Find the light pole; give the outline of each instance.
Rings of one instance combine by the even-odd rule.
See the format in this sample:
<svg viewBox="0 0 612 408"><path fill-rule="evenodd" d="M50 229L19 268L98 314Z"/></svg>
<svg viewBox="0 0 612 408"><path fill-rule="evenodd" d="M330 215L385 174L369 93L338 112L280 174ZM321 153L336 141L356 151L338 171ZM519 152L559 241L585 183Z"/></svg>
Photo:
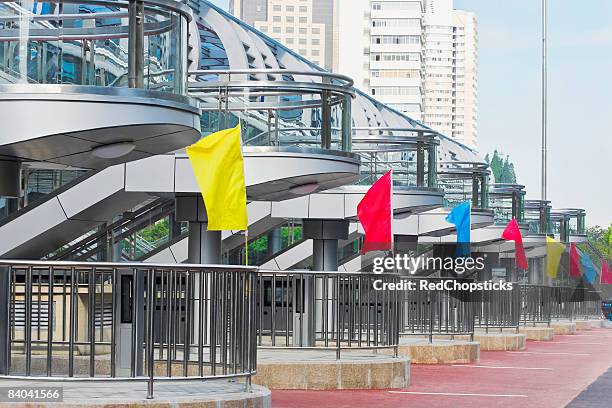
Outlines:
<svg viewBox="0 0 612 408"><path fill-rule="evenodd" d="M546 201L547 197L547 0L542 0L542 148L541 191L541 199Z"/></svg>

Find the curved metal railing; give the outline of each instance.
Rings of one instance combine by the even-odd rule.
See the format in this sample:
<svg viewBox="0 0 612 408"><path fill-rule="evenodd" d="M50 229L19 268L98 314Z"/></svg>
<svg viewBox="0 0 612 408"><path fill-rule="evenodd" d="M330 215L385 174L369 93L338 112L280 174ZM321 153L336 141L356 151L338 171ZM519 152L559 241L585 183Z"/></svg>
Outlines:
<svg viewBox="0 0 612 408"><path fill-rule="evenodd" d="M366 273L293 271L260 271L257 278L257 324L259 328L257 342L260 349L277 348L300 350L325 350L334 351L338 360L343 350L368 349L395 349L396 355L399 341L399 318L400 298L397 291L374 291L374 282L378 280L385 282L398 282L400 277L396 275L381 275Z"/></svg>
<svg viewBox="0 0 612 408"><path fill-rule="evenodd" d="M241 69L237 70L197 70L188 72L188 88L191 95L199 99L202 113L202 130L209 133L242 123L243 143L246 146L287 146L310 147L339 150L347 152L351 150L351 100L354 95L352 80L346 76L320 71L301 71L281 69Z"/></svg>
<svg viewBox="0 0 612 408"><path fill-rule="evenodd" d="M185 94L185 74L187 62L188 23L193 19L191 9L183 3L170 0L145 0L139 3L120 0L65 0L62 4L49 0L33 2L0 0L0 7L0 63L0 69L9 76L9 82L21 83L135 87L181 94ZM136 28L135 20L142 20L142 25Z"/></svg>
<svg viewBox="0 0 612 408"><path fill-rule="evenodd" d="M501 183L490 184L489 191L489 206L494 212L494 219L496 224L501 225L507 224L512 218L516 219L518 223L524 223L525 207L525 186L517 184Z"/></svg>
<svg viewBox="0 0 612 408"><path fill-rule="evenodd" d="M356 127L352 129L354 134L352 139L353 145L352 151L357 153L361 159L361 177L357 184L371 185L386 172L391 169L393 170L393 182L395 186L408 187L422 187L437 188L436 151L439 141L434 137L436 132L423 128Z"/></svg>
<svg viewBox="0 0 612 408"><path fill-rule="evenodd" d="M11 261L2 260L0 264L0 296L3 300L0 306L0 379L15 379L55 381L142 381L148 383L148 396L152 398L155 381L204 380L226 378L245 378L248 384L256 369L256 268L236 266L172 264Z"/></svg>
<svg viewBox="0 0 612 408"><path fill-rule="evenodd" d="M438 180L440 187L444 189L445 193L445 207L452 208L462 202L471 201L472 208L487 209L489 206L489 200L488 179L490 172L486 163L478 162L448 161L438 162Z"/></svg>

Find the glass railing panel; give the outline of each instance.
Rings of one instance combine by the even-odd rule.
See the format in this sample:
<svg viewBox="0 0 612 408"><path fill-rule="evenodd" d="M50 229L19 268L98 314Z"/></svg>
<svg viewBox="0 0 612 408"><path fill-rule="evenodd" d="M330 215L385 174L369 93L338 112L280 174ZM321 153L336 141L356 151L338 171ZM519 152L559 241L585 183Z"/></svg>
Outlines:
<svg viewBox="0 0 612 408"><path fill-rule="evenodd" d="M251 147L290 147L319 148L344 151L350 151L350 99L353 92L351 79L329 73L316 71L300 72L285 70L250 69L246 70L203 70L190 72L188 84L190 94L199 99L202 112L201 128L204 135L241 124L243 145Z"/></svg>
<svg viewBox="0 0 612 408"><path fill-rule="evenodd" d="M0 2L0 69L15 83L84 85L108 87L128 87L129 63L129 16L128 3L108 0L85 1L44 1L22 0L11 2ZM174 1L157 0L153 2L144 1L144 64L142 71L144 82L143 88L181 94L185 94L185 76L187 41L187 25L190 14L187 7Z"/></svg>

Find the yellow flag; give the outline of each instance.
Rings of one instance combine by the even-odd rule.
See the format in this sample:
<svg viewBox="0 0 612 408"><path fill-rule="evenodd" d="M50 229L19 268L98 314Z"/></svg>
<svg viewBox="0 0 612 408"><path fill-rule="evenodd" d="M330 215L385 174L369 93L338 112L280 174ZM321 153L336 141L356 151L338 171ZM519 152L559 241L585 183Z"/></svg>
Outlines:
<svg viewBox="0 0 612 408"><path fill-rule="evenodd" d="M208 230L246 230L248 225L246 203L246 193L244 171L244 163L241 148L241 133L240 124L234 128L223 130L210 135L190 146L186 150L198 184L202 193L208 217Z"/></svg>
<svg viewBox="0 0 612 408"><path fill-rule="evenodd" d="M547 274L550 278L556 278L557 275L561 257L566 247L563 244L556 240L547 236L546 241L547 256L546 260Z"/></svg>

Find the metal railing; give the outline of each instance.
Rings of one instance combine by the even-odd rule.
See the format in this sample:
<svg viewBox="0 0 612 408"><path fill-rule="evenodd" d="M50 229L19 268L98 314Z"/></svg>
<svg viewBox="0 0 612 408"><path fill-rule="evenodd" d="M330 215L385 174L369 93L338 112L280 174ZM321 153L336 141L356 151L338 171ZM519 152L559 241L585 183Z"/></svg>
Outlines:
<svg viewBox="0 0 612 408"><path fill-rule="evenodd" d="M512 289L499 291L484 290L473 295L479 297L474 300L476 304L475 327L484 328L488 334L489 329L499 329L501 332L504 329L514 329L518 332L521 313L521 304L520 302L521 290L518 284L514 283Z"/></svg>
<svg viewBox="0 0 612 408"><path fill-rule="evenodd" d="M93 263L26 261L0 261L0 379L64 381L142 381L148 384L147 398L152 398L154 382L161 381L202 380L226 378L245 378L247 387L256 369L256 268L236 266L174 265L132 263Z"/></svg>
<svg viewBox="0 0 612 408"><path fill-rule="evenodd" d="M549 286L526 284L520 284L520 321L523 326L541 324L545 324L550 325L553 306L553 288Z"/></svg>
<svg viewBox="0 0 612 408"><path fill-rule="evenodd" d="M475 304L473 300L473 295L468 292L453 290L421 290L418 285L418 280L426 279L434 283L444 280L440 278L420 278L414 279L417 283L415 290L402 291L403 298L400 313L400 335L427 336L431 343L434 336L449 336L453 339L455 335L469 335L473 341L475 314Z"/></svg>
<svg viewBox="0 0 612 408"><path fill-rule="evenodd" d="M256 292L258 337L257 342L259 348L272 348L326 350L335 351L337 360L341 358L341 351L347 349L394 349L396 356L399 340L399 313L400 299L397 291L374 290L374 281L389 282L398 282L399 276L359 273L294 271L278 272L268 272L262 271L258 274Z"/></svg>

